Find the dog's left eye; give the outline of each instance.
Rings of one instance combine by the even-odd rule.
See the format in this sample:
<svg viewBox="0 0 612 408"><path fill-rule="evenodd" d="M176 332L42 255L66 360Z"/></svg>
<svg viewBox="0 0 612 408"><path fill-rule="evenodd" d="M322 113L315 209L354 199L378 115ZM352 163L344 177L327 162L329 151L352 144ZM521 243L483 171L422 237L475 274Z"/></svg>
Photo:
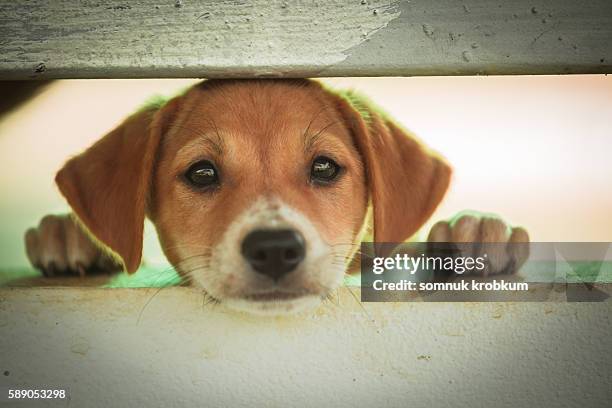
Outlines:
<svg viewBox="0 0 612 408"><path fill-rule="evenodd" d="M188 182L196 187L202 188L218 184L219 179L217 170L211 162L207 161L201 161L190 166L185 175L185 177L188 181Z"/></svg>
<svg viewBox="0 0 612 408"><path fill-rule="evenodd" d="M326 184L331 182L336 179L340 172L341 168L335 161L327 157L323 156L319 156L314 159L311 168L311 178L313 181L322 183Z"/></svg>

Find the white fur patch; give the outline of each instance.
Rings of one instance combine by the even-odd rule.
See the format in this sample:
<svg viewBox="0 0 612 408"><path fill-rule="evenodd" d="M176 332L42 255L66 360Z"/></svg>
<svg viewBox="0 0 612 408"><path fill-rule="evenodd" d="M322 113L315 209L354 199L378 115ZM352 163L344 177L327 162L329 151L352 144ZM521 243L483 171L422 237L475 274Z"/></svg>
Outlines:
<svg viewBox="0 0 612 408"><path fill-rule="evenodd" d="M208 264L199 266L197 257L191 265L181 264L193 271L191 275L195 283L203 288L207 293L227 306L231 308L252 313L270 315L293 313L315 307L325 297L342 283L346 266L345 261L350 255L352 247L348 245L335 248L324 241L314 225L301 213L278 199L261 198L255 202L230 224L217 245L212 248ZM306 246L305 258L297 268L286 275L277 283L265 275L255 272L241 254L241 246L245 236L257 229L295 229L303 235ZM259 294L275 290L303 293L305 295L287 300L256 301L248 299L249 295ZM190 253L181 253L181 259L189 259Z"/></svg>

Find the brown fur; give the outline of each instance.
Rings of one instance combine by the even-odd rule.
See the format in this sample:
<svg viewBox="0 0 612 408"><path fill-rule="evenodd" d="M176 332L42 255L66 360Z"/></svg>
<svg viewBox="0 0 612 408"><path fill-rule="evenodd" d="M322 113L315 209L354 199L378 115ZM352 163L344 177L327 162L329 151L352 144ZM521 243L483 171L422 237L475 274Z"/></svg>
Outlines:
<svg viewBox="0 0 612 408"><path fill-rule="evenodd" d="M374 227L376 240L395 242L407 239L425 222L440 201L449 182L450 168L440 160L430 155L413 139L390 122L384 122L371 110L371 123L366 124L357 110L347 102L313 82L302 80L244 81L207 81L173 100L157 112L147 110L134 115L85 152L69 161L57 175L57 183L78 217L94 236L120 256L130 273L139 267L142 249L142 230L147 200L150 196L148 212L157 229L167 257L173 265L179 262L173 238L179 229L194 245L213 246L228 223L259 195L267 194L279 197L308 216L330 244L349 233L354 237L363 225L370 188L374 207ZM206 200L178 180L187 167L199 158L210 159L223 169L225 187ZM306 181L305 175L314 151L325 151L347 167L345 176L335 187L314 190Z"/></svg>

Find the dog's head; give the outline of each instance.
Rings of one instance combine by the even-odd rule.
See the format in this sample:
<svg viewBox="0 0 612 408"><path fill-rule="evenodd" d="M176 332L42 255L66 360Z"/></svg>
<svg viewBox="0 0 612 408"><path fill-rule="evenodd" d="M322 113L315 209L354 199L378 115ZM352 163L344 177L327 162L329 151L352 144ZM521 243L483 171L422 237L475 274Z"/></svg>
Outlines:
<svg viewBox="0 0 612 408"><path fill-rule="evenodd" d="M143 223L146 214L154 223L167 258L182 276L203 288L211 296L229 306L243 310L276 313L296 311L315 304L340 285L368 223L368 204L372 203L374 237L377 242L400 242L411 236L433 212L448 186L450 169L444 162L428 153L415 139L353 96L334 94L311 80L216 80L202 82L164 105L141 110L79 156L69 160L55 180L82 223L100 241L120 257L129 273L137 270L141 260Z"/></svg>

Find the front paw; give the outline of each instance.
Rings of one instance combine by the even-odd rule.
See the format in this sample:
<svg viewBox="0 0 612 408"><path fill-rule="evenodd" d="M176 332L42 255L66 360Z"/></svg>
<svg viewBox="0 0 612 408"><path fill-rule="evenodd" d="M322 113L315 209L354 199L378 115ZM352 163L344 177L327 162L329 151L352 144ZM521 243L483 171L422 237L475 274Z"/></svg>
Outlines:
<svg viewBox="0 0 612 408"><path fill-rule="evenodd" d="M529 255L529 236L525 229L511 226L501 218L489 214L460 213L449 221L440 221L433 226L429 234L428 243L432 244L439 243L453 243L457 256L478 258L482 257L486 260L482 269L473 268L467 272L474 275L486 276L500 274L511 274L517 272L527 259Z"/></svg>
<svg viewBox="0 0 612 408"><path fill-rule="evenodd" d="M32 265L41 271L47 277L57 276L78 275L82 276L95 273L111 273L121 270L121 266L111 257L97 246L92 240L69 215L47 215L40 222L38 227L29 229L25 235L25 243L26 253Z"/></svg>

